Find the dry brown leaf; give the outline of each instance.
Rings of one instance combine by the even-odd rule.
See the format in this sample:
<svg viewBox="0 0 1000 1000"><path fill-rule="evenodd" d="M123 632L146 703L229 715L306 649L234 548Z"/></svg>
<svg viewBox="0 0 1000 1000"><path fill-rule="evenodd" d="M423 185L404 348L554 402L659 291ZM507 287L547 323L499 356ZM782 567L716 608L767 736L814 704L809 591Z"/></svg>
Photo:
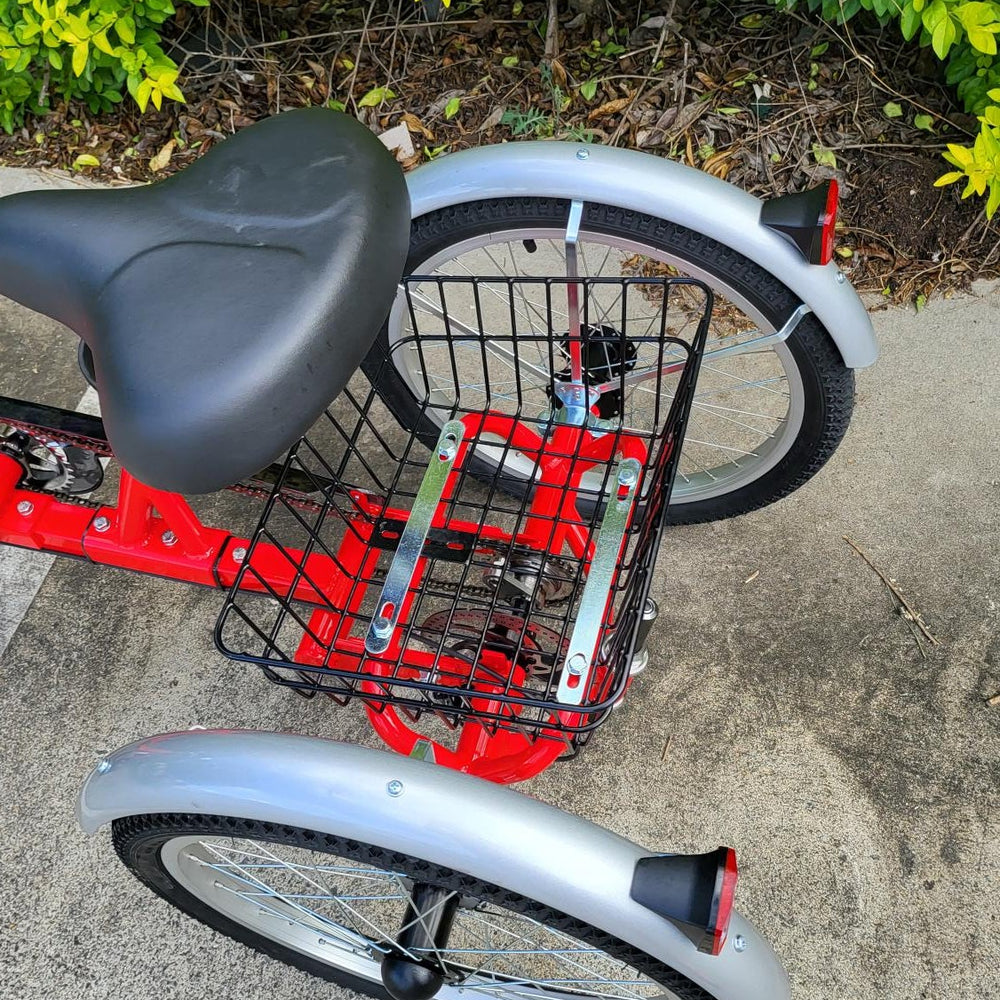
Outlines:
<svg viewBox="0 0 1000 1000"><path fill-rule="evenodd" d="M171 139L149 160L149 167L152 172L159 172L165 169L169 164L176 146L176 141Z"/></svg>
<svg viewBox="0 0 1000 1000"><path fill-rule="evenodd" d="M406 125L409 131L413 133L420 133L427 141L435 141L434 133L421 122L419 118L411 113L407 112L400 115L400 122Z"/></svg>
<svg viewBox="0 0 1000 1000"><path fill-rule="evenodd" d="M567 74L565 69L559 60L554 58L550 64L552 75L554 83L561 88L565 89L567 85Z"/></svg>
<svg viewBox="0 0 1000 1000"><path fill-rule="evenodd" d="M695 76L707 89L716 89L718 85L714 79L701 71L695 71Z"/></svg>
<svg viewBox="0 0 1000 1000"><path fill-rule="evenodd" d="M708 158L703 165L702 169L711 175L724 180L727 176L732 165L730 153L726 152L721 152L713 155Z"/></svg>
<svg viewBox="0 0 1000 1000"><path fill-rule="evenodd" d="M588 116L588 120L594 120L614 114L619 112L628 106L632 100L632 95L613 100L602 105L590 112Z"/></svg>

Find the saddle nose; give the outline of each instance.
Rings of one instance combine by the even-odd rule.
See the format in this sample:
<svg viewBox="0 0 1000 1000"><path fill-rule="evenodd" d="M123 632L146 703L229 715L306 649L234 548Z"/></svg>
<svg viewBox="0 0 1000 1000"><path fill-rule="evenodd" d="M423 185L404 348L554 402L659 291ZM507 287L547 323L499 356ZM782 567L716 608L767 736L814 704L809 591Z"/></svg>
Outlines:
<svg viewBox="0 0 1000 1000"><path fill-rule="evenodd" d="M316 108L283 113L240 132L170 179L146 187L118 190L32 192L0 199L0 293L64 323L80 335L91 349L105 425L116 455L136 478L159 489L189 493L212 492L262 469L298 439L353 375L389 312L403 270L409 239L410 211L405 179L393 157L367 128L342 113Z"/></svg>

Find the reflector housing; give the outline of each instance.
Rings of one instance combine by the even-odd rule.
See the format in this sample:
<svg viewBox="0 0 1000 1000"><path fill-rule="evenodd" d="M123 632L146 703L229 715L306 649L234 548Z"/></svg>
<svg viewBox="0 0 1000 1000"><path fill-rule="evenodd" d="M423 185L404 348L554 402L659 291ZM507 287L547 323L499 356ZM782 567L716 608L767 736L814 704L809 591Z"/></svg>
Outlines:
<svg viewBox="0 0 1000 1000"><path fill-rule="evenodd" d="M727 847L721 847L714 851L698 855L659 855L642 858L636 864L630 895L633 900L668 920L688 937L699 951L718 956L724 946L732 913L738 874L735 850Z"/></svg>
<svg viewBox="0 0 1000 1000"><path fill-rule="evenodd" d="M828 263L833 255L839 186L836 180L831 179L816 187L806 191L769 200L763 204L760 217L761 224L782 236L787 241L810 263L820 265Z"/></svg>

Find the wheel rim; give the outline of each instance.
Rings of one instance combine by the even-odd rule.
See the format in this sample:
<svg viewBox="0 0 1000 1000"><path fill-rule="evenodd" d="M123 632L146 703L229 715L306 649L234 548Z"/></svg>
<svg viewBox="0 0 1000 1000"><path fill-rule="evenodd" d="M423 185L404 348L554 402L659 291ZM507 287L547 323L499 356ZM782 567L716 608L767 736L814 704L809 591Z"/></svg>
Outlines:
<svg viewBox="0 0 1000 1000"><path fill-rule="evenodd" d="M171 876L188 892L239 925L323 963L376 984L381 983L379 963L401 928L411 882L403 873L294 846L237 838L187 836L170 839L161 848L161 861ZM463 992L510 998L562 998L592 996L618 1000L647 1000L675 996L619 959L522 914L463 896L445 952L412 957L437 960L448 974L438 998L454 1000Z"/></svg>
<svg viewBox="0 0 1000 1000"><path fill-rule="evenodd" d="M800 433L805 409L805 391L799 370L786 343L761 351L704 361L673 494L673 503L704 501L737 491L765 475L785 457ZM578 241L581 277L613 277L675 273L702 280L717 294L716 306L706 351L731 342L738 331L755 330L762 334L774 332L774 326L749 300L708 272L649 244L584 229ZM455 243L420 263L413 271L422 275L489 276L565 276L563 248L564 230L553 227L513 227ZM433 354L403 345L390 356L398 374L418 399L424 395L425 375L433 365ZM413 333L406 297L400 293L387 322L390 350ZM522 321L531 325L534 305L529 299L518 311ZM415 314L422 333L430 317L418 307ZM426 285L411 286L411 296L426 294ZM530 476L530 462L526 460L515 471Z"/></svg>

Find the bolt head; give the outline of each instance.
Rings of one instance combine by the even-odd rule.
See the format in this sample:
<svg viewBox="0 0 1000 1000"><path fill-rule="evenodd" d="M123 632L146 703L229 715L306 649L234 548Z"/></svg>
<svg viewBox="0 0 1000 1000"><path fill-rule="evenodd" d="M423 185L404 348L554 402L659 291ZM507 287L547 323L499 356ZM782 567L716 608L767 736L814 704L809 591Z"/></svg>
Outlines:
<svg viewBox="0 0 1000 1000"><path fill-rule="evenodd" d="M25 500L18 502L16 509L18 513L25 516L31 514L34 508L32 502Z"/></svg>
<svg viewBox="0 0 1000 1000"><path fill-rule="evenodd" d="M101 759L96 766L97 773L104 774L111 770L112 765L110 761L106 759Z"/></svg>
<svg viewBox="0 0 1000 1000"><path fill-rule="evenodd" d="M404 791L404 787L403 782L397 779L392 779L387 783L386 790L391 797L398 797L402 795Z"/></svg>
<svg viewBox="0 0 1000 1000"><path fill-rule="evenodd" d="M619 471L618 480L621 485L626 486L633 485L637 480L638 476L634 467L630 466L626 466Z"/></svg>
<svg viewBox="0 0 1000 1000"><path fill-rule="evenodd" d="M110 522L108 518L104 516L99 516L93 521L93 526L96 531L102 533L108 531L110 527Z"/></svg>
<svg viewBox="0 0 1000 1000"><path fill-rule="evenodd" d="M392 624L390 619L384 616L379 616L373 621L372 625L374 633L379 636L385 636L390 634L392 630Z"/></svg>
<svg viewBox="0 0 1000 1000"><path fill-rule="evenodd" d="M836 281L841 284L846 283L846 276L842 272L838 271L836 275Z"/></svg>
<svg viewBox="0 0 1000 1000"><path fill-rule="evenodd" d="M576 159L583 161L588 159L590 154L588 150L584 149L579 149L576 153Z"/></svg>
<svg viewBox="0 0 1000 1000"><path fill-rule="evenodd" d="M741 953L745 951L747 947L747 939L742 935L736 935L733 942L733 947L736 952Z"/></svg>
<svg viewBox="0 0 1000 1000"><path fill-rule="evenodd" d="M568 662L567 669L571 676L581 676L587 665L587 657L582 653L575 653Z"/></svg>
<svg viewBox="0 0 1000 1000"><path fill-rule="evenodd" d="M175 545L177 541L177 536L173 531L167 530L162 534L161 539L164 545L169 547Z"/></svg>
<svg viewBox="0 0 1000 1000"><path fill-rule="evenodd" d="M245 560L247 553L247 548L240 546L232 549L232 558L236 563L241 563Z"/></svg>

